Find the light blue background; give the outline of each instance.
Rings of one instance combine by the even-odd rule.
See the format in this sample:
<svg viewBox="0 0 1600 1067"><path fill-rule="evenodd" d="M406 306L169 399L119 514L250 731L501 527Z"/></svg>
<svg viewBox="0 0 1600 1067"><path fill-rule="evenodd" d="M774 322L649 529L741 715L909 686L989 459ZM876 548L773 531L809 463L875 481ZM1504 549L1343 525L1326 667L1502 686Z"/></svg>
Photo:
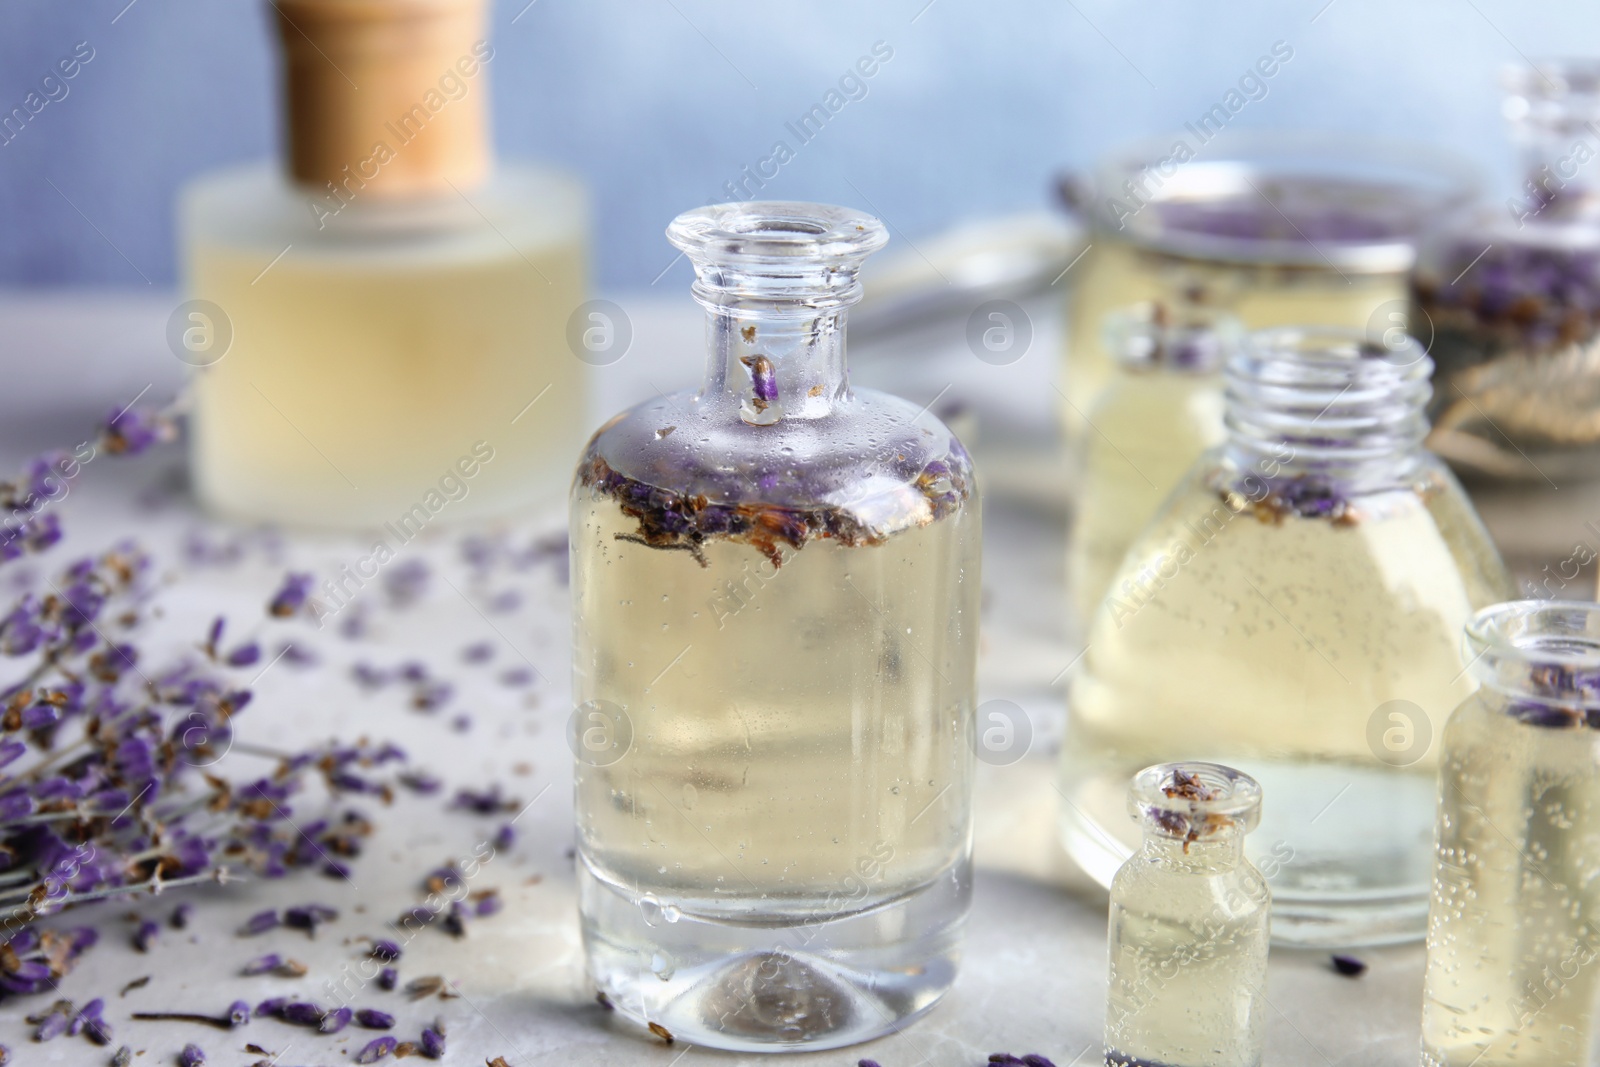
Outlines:
<svg viewBox="0 0 1600 1067"><path fill-rule="evenodd" d="M1600 5L1569 0L1277 0L870 0L533 0L499 0L494 11L496 57L490 65L497 143L504 156L549 160L584 176L595 192L596 280L608 287L648 285L673 258L660 231L678 209L725 198L722 185L770 153L775 139L798 143L784 127L821 98L876 40L893 47L894 57L763 192L773 196L840 201L878 210L902 240L915 239L963 217L1046 205L1048 176L1130 138L1167 132L1206 111L1279 39L1296 53L1235 125L1369 131L1455 149L1508 183L1512 156L1498 112L1497 67L1518 57L1600 50ZM89 41L97 56L0 156L0 285L159 285L173 280L172 199L177 184L204 170L276 151L276 75L265 9L255 0L38 0L7 0L0 8L0 112L8 112L77 41Z"/></svg>

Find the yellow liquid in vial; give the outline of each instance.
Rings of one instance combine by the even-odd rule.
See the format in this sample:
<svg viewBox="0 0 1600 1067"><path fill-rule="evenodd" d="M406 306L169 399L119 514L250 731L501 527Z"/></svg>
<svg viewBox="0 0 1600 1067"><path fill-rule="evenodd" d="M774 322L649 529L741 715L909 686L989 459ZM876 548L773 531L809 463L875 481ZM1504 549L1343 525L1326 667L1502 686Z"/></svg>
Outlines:
<svg viewBox="0 0 1600 1067"><path fill-rule="evenodd" d="M748 545L716 540L704 543L705 568L689 554L617 539L640 528L614 501L579 488L572 519L576 609L575 702L604 701L625 711L633 737L625 755L605 767L578 762L577 799L581 853L596 878L632 893L651 891L687 912L825 915L864 910L919 889L965 865L970 845L965 808L973 757L969 737L977 620L979 529L975 499L962 512L890 536L883 544L848 547L816 538L797 550L781 545L781 568Z"/></svg>

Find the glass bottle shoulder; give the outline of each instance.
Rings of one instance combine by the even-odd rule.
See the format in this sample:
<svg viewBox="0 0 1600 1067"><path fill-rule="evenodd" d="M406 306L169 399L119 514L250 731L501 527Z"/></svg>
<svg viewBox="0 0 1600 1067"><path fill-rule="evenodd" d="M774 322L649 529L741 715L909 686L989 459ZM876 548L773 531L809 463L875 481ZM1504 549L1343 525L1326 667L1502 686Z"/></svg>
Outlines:
<svg viewBox="0 0 1600 1067"><path fill-rule="evenodd" d="M844 543L874 543L904 529L921 526L976 507L977 486L971 459L962 444L940 420L906 400L873 390L858 389L837 400L828 414L814 418L788 418L769 425L749 425L720 396L687 390L646 401L614 417L595 433L580 460L573 491L612 495L661 526L664 533L728 534L749 523L769 525L782 540L795 522L823 528Z"/></svg>
<svg viewBox="0 0 1600 1067"><path fill-rule="evenodd" d="M276 162L259 162L206 174L188 183L179 194L179 220L186 242L274 256L291 243L299 257L314 256L403 266L413 261L433 266L457 256L464 259L531 253L580 243L585 235L587 208L585 190L576 180L556 170L530 165L500 166L482 185L433 197L392 201L364 197L354 181L340 193L299 186L287 181Z"/></svg>
<svg viewBox="0 0 1600 1067"><path fill-rule="evenodd" d="M1148 914L1191 925L1210 923L1217 927L1249 923L1261 917L1270 909L1270 891L1258 868L1242 857L1226 865L1212 867L1202 862L1177 867L1157 860L1140 850L1118 870L1109 890L1113 904L1127 910Z"/></svg>

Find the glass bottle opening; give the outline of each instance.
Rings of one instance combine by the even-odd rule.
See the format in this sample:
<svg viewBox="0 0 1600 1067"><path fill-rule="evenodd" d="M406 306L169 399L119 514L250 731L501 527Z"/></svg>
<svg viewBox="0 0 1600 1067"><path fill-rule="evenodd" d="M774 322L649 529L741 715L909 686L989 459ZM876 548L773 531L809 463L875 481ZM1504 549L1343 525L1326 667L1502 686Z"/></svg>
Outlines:
<svg viewBox="0 0 1600 1067"><path fill-rule="evenodd" d="M1418 342L1408 337L1386 345L1374 344L1359 330L1315 327L1269 329L1250 334L1244 345L1229 358L1225 370L1226 423L1234 444L1275 455L1281 463L1344 463L1391 458L1419 447L1429 429L1423 410L1431 395L1432 362ZM1286 460L1284 446L1292 450Z"/></svg>
<svg viewBox="0 0 1600 1067"><path fill-rule="evenodd" d="M1128 812L1146 831L1189 842L1225 835L1235 836L1250 832L1259 823L1262 791L1256 779L1227 766L1205 762L1179 762L1149 766L1134 776L1128 795Z"/></svg>
<svg viewBox="0 0 1600 1067"><path fill-rule="evenodd" d="M879 219L851 208L803 202L754 202L711 205L677 215L666 231L670 241L698 263L725 260L773 262L814 259L859 260L883 247L888 241L887 229Z"/></svg>
<svg viewBox="0 0 1600 1067"><path fill-rule="evenodd" d="M1465 628L1465 648L1474 677L1483 685L1510 697L1507 712L1533 724L1551 726L1588 725L1600 728L1600 604L1591 602L1526 600L1497 604L1476 614Z"/></svg>

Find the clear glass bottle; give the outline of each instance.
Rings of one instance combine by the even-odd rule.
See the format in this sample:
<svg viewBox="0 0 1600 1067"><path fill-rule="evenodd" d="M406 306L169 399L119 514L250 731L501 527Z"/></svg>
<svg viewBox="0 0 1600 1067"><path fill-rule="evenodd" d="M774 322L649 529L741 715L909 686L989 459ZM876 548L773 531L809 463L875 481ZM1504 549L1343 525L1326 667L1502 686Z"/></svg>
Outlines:
<svg viewBox="0 0 1600 1067"><path fill-rule="evenodd" d="M1480 688L1454 711L1444 730L1438 792L1437 851L1429 919L1423 1022L1423 1067L1583 1067L1592 1063L1600 1035L1595 1014L1600 984L1600 768L1600 608L1593 602L1522 601L1497 605L1476 615L1466 628L1466 653Z"/></svg>
<svg viewBox="0 0 1600 1067"><path fill-rule="evenodd" d="M1083 420L1112 376L1116 359L1105 343L1105 316L1129 305L1177 292L1232 312L1248 329L1317 324L1381 332L1404 322L1407 276L1416 259L1416 238L1426 221L1463 202L1476 186L1467 168L1437 153L1377 141L1275 131L1228 131L1220 138L1192 125L1169 138L1131 146L1108 157L1086 180L1072 174L1061 182L1062 197L1091 231L1091 249L1068 276L1063 423L1069 441L1085 441L1094 434Z"/></svg>
<svg viewBox="0 0 1600 1067"><path fill-rule="evenodd" d="M1250 777L1226 766L1198 761L1151 766L1136 774L1127 795L1128 811L1142 834L1142 844L1118 871L1110 887L1108 1004L1104 1043L1106 1067L1260 1067L1265 1032L1264 988L1268 958L1271 895L1264 877L1244 855L1245 839L1261 818L1262 788Z"/></svg>
<svg viewBox="0 0 1600 1067"><path fill-rule="evenodd" d="M1117 372L1088 417L1094 429L1078 451L1080 473L1068 546L1067 581L1077 617L1084 624L1092 618L1130 545L1200 454L1224 440L1221 368L1226 351L1239 340L1237 322L1188 302L1180 308L1167 301L1144 304L1112 315L1107 322L1108 342L1119 358Z"/></svg>
<svg viewBox="0 0 1600 1067"><path fill-rule="evenodd" d="M1523 155L1523 185L1512 197L1459 213L1425 243L1412 281L1412 330L1428 347L1438 367L1430 446L1459 468L1493 476L1534 481L1592 478L1600 451L1600 176L1593 161L1600 153L1600 58L1541 62L1507 69L1505 111Z"/></svg>
<svg viewBox="0 0 1600 1067"><path fill-rule="evenodd" d="M860 298L859 265L887 240L879 220L847 209L812 204L755 202L701 208L676 218L667 234L695 265L694 297L707 309L708 367L702 387L652 399L611 419L588 444L572 487L571 522L575 700L579 727L576 797L582 930L593 980L619 1010L696 1045L752 1050L836 1047L883 1034L931 1006L952 983L969 893L973 710L979 590L980 513L969 455L938 419L903 399L849 387L845 357L845 310Z"/></svg>
<svg viewBox="0 0 1600 1067"><path fill-rule="evenodd" d="M393 526L411 535L432 520L506 512L560 499L586 427L586 368L567 343L568 320L585 299L585 198L578 184L552 171L527 166L493 167L487 147L486 105L493 49L484 38L484 0L280 0L274 6L285 66L287 175L266 163L205 175L184 189L179 208L185 287L195 301L181 309L182 356L194 365L191 456L194 487L204 506L225 515L311 526Z"/></svg>
<svg viewBox="0 0 1600 1067"><path fill-rule="evenodd" d="M1421 448L1430 363L1412 339L1391 350L1366 344L1357 331L1283 329L1253 334L1225 367L1228 442L1199 461L1130 550L1087 635L1087 650L1072 685L1063 760L1063 831L1068 851L1104 883L1131 850L1119 812L1126 775L1153 761L1191 755L1240 767L1274 796L1253 854L1276 857L1274 938L1286 943L1349 944L1421 938L1431 863L1435 738L1449 711L1471 689L1456 635L1474 611L1509 595L1512 581L1462 489L1442 463ZM1403 718L1410 742L1389 731L1393 714Z"/></svg>

